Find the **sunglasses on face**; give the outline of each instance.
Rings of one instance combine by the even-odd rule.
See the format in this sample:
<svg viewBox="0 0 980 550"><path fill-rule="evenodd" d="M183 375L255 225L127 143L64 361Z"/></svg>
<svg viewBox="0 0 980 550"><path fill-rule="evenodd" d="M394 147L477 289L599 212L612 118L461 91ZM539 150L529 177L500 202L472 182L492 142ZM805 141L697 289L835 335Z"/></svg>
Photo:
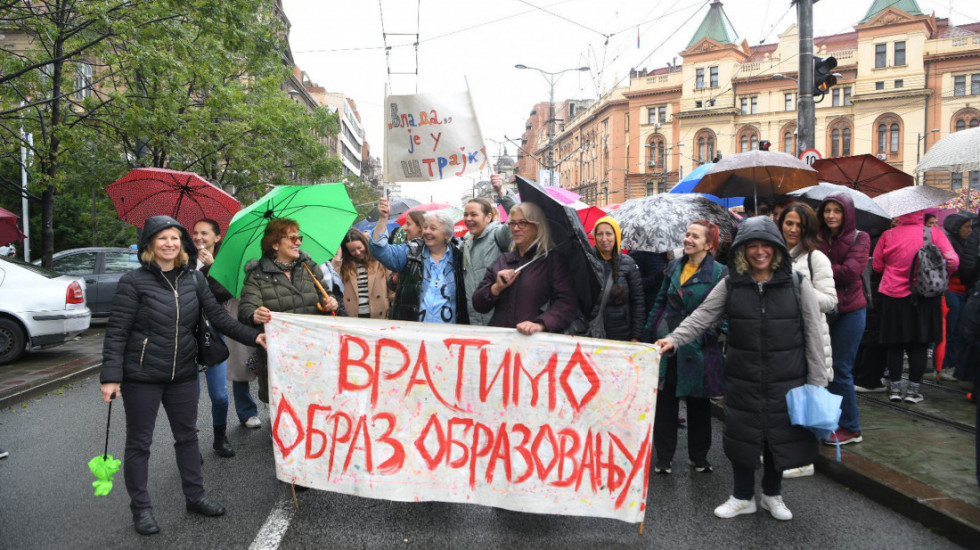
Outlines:
<svg viewBox="0 0 980 550"><path fill-rule="evenodd" d="M303 241L303 236L301 235L289 235L282 238L290 240L293 243L297 244L301 244Z"/></svg>
<svg viewBox="0 0 980 550"><path fill-rule="evenodd" d="M510 229L514 229L516 226L522 230L526 229L530 225L536 225L535 223L527 220L521 220L519 221L507 221L507 225Z"/></svg>

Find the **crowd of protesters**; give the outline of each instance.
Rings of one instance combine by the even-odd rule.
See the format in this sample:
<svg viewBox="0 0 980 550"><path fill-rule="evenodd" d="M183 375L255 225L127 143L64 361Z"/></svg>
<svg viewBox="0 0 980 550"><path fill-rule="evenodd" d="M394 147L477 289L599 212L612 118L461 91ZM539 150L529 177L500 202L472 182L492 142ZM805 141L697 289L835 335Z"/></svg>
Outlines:
<svg viewBox="0 0 980 550"><path fill-rule="evenodd" d="M454 238L454 220L446 211L409 212L404 227L389 235L390 204L380 198L377 224L369 234L352 228L343 238L335 261L318 266L302 248L301 227L289 218L270 219L261 242L262 257L248 261L240 300L207 275L222 240L219 225L202 219L189 232L165 215L148 219L139 245L141 268L122 277L107 330L101 381L104 400L124 395L127 429L124 473L136 530L143 535L158 532L146 484L154 420L161 403L170 419L187 510L208 516L222 515L224 508L204 493L197 433L198 371L194 333L202 309L229 341L230 360L205 370L212 409L213 449L220 458L235 456L226 435L229 379L239 422L250 429L262 426L248 383L257 377L259 401L270 402L263 326L275 312L514 328L524 335L552 332L656 344L662 352L655 420L653 473L672 474L679 427L686 421L688 462L693 472L710 474L711 400L724 400L723 447L733 471L732 497L713 511L721 519L756 512L755 470L762 468L760 506L778 520L790 520L793 514L781 497L782 479L812 474L819 440L811 432L790 422L785 393L805 383L825 387L842 398L839 428L824 444L851 444L863 441L855 392L885 390L890 400L916 404L923 400L920 388L931 344L947 342L941 369L965 381L976 375L970 361L980 328L980 290L974 288L978 247L973 214L949 215L942 228L925 225L925 211L902 216L872 244L871 234L858 230L855 207L848 193L831 194L816 208L789 200L759 207L740 223L724 261L717 256L725 238L710 220L692 220L683 237L683 247L668 254L622 250L623 235L614 217L600 218L592 230L599 291L591 311L581 311L572 276L556 248L547 219L538 205L519 201L493 176L494 201L476 197L464 205L465 239ZM944 299L949 312L943 329L942 297L922 298L910 287L909 271L925 233L941 249L952 281ZM881 276L876 316L869 315L868 265ZM859 357L884 356L868 373ZM908 354L908 384L902 381L903 357ZM505 224L498 214L498 204L508 212ZM686 401L686 419L680 417L680 400ZM882 353L859 353L869 347Z"/></svg>

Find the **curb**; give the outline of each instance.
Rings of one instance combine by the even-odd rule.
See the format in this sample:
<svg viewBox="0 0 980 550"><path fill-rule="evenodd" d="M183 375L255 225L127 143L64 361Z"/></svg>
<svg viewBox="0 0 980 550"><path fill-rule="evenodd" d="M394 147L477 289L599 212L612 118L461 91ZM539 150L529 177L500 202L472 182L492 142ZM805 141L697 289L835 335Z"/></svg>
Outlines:
<svg viewBox="0 0 980 550"><path fill-rule="evenodd" d="M38 379L17 387L5 394L0 394L0 408L6 408L23 402L57 388L65 384L88 376L99 369L102 363L101 358L96 359L82 360L60 372Z"/></svg>
<svg viewBox="0 0 980 550"><path fill-rule="evenodd" d="M955 543L968 548L975 547L980 537L980 508L949 495L899 472L869 460L841 447L841 462L836 462L836 448L821 444L815 466L820 473L878 503L933 530ZM724 421L724 409L721 404L712 402L712 416Z"/></svg>

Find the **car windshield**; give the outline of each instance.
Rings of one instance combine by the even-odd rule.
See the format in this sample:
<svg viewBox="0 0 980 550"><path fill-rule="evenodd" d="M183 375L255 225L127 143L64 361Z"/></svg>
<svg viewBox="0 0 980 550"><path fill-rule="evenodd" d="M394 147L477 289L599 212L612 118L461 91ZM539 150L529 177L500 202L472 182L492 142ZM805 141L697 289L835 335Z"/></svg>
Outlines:
<svg viewBox="0 0 980 550"><path fill-rule="evenodd" d="M21 267L35 273L50 279L56 278L61 276L61 274L44 268L40 266L25 262L19 259L6 257L0 257L0 261L7 262Z"/></svg>

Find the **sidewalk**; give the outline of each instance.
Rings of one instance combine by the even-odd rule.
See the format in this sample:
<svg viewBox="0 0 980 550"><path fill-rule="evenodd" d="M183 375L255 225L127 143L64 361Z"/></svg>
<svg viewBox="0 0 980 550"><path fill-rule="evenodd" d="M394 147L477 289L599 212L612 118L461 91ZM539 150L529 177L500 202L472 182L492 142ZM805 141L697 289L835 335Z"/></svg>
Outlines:
<svg viewBox="0 0 980 550"><path fill-rule="evenodd" d="M922 392L926 400L916 405L890 404L884 394L863 394L858 398L864 442L841 447L841 462L836 462L836 448L823 445L816 467L819 472L883 505L920 522L964 547L976 547L980 537L980 496L975 473L975 408L964 400L965 384L945 382L939 387L923 385ZM104 326L94 326L69 344L32 352L13 365L0 366L0 408L7 408L46 392L56 391L64 384L97 373L100 366ZM944 423L939 423L927 417L943 418ZM721 415L721 407L715 407L715 414Z"/></svg>

